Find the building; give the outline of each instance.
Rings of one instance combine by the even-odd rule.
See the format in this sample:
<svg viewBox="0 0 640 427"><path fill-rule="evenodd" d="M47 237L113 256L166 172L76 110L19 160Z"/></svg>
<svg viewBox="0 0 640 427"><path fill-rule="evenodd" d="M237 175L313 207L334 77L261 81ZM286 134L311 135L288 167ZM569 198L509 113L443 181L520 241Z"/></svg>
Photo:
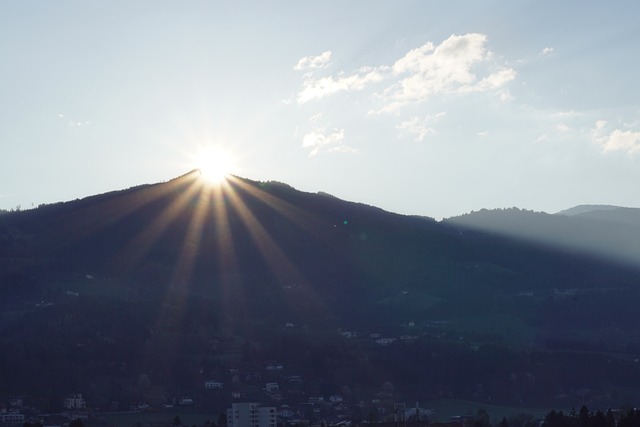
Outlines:
<svg viewBox="0 0 640 427"><path fill-rule="evenodd" d="M277 416L275 407L262 407L257 403L233 403L231 408L227 409L227 427L277 427Z"/></svg>
<svg viewBox="0 0 640 427"><path fill-rule="evenodd" d="M214 380L208 380L204 382L205 388L206 389L222 389L224 385L223 382Z"/></svg>
<svg viewBox="0 0 640 427"><path fill-rule="evenodd" d="M279 387L278 383L272 382L270 383L266 383L264 389L268 394L276 393L279 391Z"/></svg>
<svg viewBox="0 0 640 427"><path fill-rule="evenodd" d="M0 414L0 421L4 424L17 424L21 425L25 422L25 418L24 414L17 412L9 411L11 412L4 412Z"/></svg>
<svg viewBox="0 0 640 427"><path fill-rule="evenodd" d="M65 398L63 405L66 409L82 409L86 408L86 403L81 393L76 394L72 394Z"/></svg>

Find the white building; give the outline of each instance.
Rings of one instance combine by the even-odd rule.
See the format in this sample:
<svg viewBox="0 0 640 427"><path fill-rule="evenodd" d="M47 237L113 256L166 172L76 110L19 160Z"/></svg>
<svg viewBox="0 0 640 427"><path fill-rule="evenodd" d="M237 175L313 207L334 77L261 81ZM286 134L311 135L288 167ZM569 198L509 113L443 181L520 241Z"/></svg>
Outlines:
<svg viewBox="0 0 640 427"><path fill-rule="evenodd" d="M63 406L67 409L82 409L86 408L86 403L84 399L83 398L82 394L78 393L79 394L73 394L66 397L63 403Z"/></svg>
<svg viewBox="0 0 640 427"><path fill-rule="evenodd" d="M222 389L224 384L222 383L224 382L213 380L208 380L204 382L205 388L206 389Z"/></svg>
<svg viewBox="0 0 640 427"><path fill-rule="evenodd" d="M277 419L275 407L260 407L258 403L233 403L231 408L227 409L227 427L277 427Z"/></svg>
<svg viewBox="0 0 640 427"><path fill-rule="evenodd" d="M343 397L340 395L333 395L329 397L329 401L332 403L339 403L343 402Z"/></svg>

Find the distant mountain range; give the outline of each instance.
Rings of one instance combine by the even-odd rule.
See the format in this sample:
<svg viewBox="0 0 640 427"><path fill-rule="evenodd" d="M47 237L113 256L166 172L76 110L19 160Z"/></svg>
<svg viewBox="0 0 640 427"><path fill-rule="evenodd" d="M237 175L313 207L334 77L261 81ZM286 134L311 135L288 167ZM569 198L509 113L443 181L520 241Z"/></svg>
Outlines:
<svg viewBox="0 0 640 427"><path fill-rule="evenodd" d="M447 223L524 239L571 251L582 252L624 263L640 265L640 209L619 207L604 205L580 205L552 215L544 213L516 209L483 210L444 220Z"/></svg>
<svg viewBox="0 0 640 427"><path fill-rule="evenodd" d="M0 215L0 347L0 393L35 395L55 406L56 393L84 392L95 405L108 405L110 401L134 401L146 392L138 382L141 375L169 393L197 392L204 379L224 378L227 368L253 370L272 359L286 364L289 373L305 376L309 391L351 389L354 399L375 396L377 386L388 380L395 384L395 399L425 399L448 396L513 404L564 405L589 398L602 403L614 390L619 400L640 398L635 386L640 379L640 370L633 360L640 356L640 249L640 209L582 205L553 215L515 209L480 211L442 221L401 215L327 195L301 192L283 183L254 181L233 176L221 187L210 186L194 171L170 181ZM250 385L249 375L233 383L239 388ZM227 406L230 393L211 400ZM393 337L382 345L374 339Z"/></svg>

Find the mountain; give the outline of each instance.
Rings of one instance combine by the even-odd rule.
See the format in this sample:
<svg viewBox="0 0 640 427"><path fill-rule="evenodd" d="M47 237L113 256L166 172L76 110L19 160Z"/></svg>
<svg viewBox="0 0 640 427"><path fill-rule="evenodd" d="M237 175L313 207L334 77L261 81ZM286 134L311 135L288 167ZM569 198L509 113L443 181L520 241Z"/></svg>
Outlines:
<svg viewBox="0 0 640 427"><path fill-rule="evenodd" d="M557 213L559 215L563 215L570 216L588 213L596 211L603 211L608 212L619 208L620 207L609 205L579 205L574 207L563 210Z"/></svg>
<svg viewBox="0 0 640 427"><path fill-rule="evenodd" d="M527 240L563 250L594 255L601 258L607 258L615 262L626 263L631 265L640 266L640 209L597 205L582 205L554 214L522 210L515 208L478 211L445 220L445 223Z"/></svg>
<svg viewBox="0 0 640 427"><path fill-rule="evenodd" d="M565 234L576 238L586 229L594 241L593 219L534 213L518 210L480 213L440 222L428 218L405 216L326 195L301 192L285 184L231 177L220 187L206 183L197 170L169 181L0 215L0 347L0 393L32 395L43 408L55 409L61 394L82 391L93 406L167 398L186 392L219 411L230 403L230 390L249 394L269 381L282 384L284 399L305 401L310 393L330 395L349 388L349 404L383 394L388 399L425 399L447 396L521 405L569 404L586 398L580 390L591 389L590 398L599 402L614 391L618 400L636 398L640 369L634 361L640 354L640 321L635 313L640 300L637 266L575 247L551 244L539 235ZM202 383L209 379L221 379L229 387L223 395L204 391ZM278 373L264 371L265 365L275 360L287 367ZM303 377L302 384L288 382L288 377Z"/></svg>

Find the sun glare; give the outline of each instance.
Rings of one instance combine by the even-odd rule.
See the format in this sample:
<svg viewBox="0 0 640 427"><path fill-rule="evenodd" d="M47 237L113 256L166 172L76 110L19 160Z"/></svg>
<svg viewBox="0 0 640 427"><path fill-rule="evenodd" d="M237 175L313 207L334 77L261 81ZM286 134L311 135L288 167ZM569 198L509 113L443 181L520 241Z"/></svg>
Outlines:
<svg viewBox="0 0 640 427"><path fill-rule="evenodd" d="M231 172L233 167L233 161L230 155L224 151L216 150L208 150L198 155L197 165L203 179L210 183L215 184L223 182Z"/></svg>

